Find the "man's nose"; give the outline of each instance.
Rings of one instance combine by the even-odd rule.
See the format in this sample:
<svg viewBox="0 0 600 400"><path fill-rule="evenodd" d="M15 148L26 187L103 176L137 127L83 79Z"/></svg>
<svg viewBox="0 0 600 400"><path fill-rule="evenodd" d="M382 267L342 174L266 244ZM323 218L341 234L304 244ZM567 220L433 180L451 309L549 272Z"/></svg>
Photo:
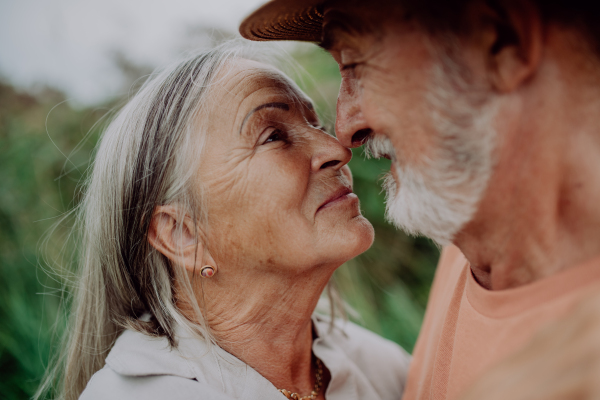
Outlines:
<svg viewBox="0 0 600 400"><path fill-rule="evenodd" d="M346 73L342 70L342 79L337 102L336 121L335 127L336 135L341 144L347 147L359 147L372 132L365 120L361 108L361 94L357 79L350 73Z"/></svg>

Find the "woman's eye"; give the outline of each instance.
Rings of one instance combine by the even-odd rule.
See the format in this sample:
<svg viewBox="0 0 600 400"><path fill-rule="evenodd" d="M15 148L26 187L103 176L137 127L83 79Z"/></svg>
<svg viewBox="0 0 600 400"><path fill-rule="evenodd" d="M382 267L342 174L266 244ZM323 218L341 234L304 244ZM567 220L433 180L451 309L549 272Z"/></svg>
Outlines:
<svg viewBox="0 0 600 400"><path fill-rule="evenodd" d="M277 129L275 129L267 139L265 142L266 143L274 142L284 140L286 139L285 135L281 130Z"/></svg>

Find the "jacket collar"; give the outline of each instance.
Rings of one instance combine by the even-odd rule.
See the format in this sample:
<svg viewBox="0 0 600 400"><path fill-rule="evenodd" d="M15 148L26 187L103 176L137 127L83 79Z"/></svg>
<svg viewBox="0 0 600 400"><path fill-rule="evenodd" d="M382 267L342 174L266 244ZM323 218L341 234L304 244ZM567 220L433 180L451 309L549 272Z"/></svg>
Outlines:
<svg viewBox="0 0 600 400"><path fill-rule="evenodd" d="M142 333L130 330L124 331L117 340L106 360L106 364L114 371L125 376L144 376L171 375L195 380L237 399L281 400L281 394L274 385L245 363L216 345L208 345L207 342L189 334L179 326L175 331L178 339L178 348L172 348L166 338L154 338ZM350 360L344 350L336 343L345 336L342 328L336 324L334 328L335 334L331 334L329 320L315 315L313 322L316 336L313 346L313 352L320 358L331 373L331 380L327 392L329 399L353 399L366 398L375 399L379 397L368 382L361 382L366 379L357 369L356 365ZM368 393L362 393L366 387Z"/></svg>
<svg viewBox="0 0 600 400"><path fill-rule="evenodd" d="M267 400L281 400L281 393L267 380L255 370L234 356L217 346L209 345L205 341L193 336L179 326L175 331L178 342L176 349L171 347L166 338L154 338L142 333L130 330L124 331L119 337L106 359L106 364L117 373L124 376L147 376L166 375L177 376L198 381L200 384L209 386L233 398L249 400L259 398Z"/></svg>

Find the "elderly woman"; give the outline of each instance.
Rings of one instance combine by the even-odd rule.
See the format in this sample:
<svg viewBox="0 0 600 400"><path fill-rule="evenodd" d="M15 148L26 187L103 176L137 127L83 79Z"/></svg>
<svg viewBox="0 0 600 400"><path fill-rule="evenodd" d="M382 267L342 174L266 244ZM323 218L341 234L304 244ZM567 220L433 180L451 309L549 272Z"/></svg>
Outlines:
<svg viewBox="0 0 600 400"><path fill-rule="evenodd" d="M361 214L347 165L352 153L321 128L311 102L281 71L251 59L248 51L229 45L190 58L152 77L107 128L102 139L81 209L82 261L71 326L61 370L59 397L70 399L329 399L400 399L403 390L409 357L400 347L357 326L314 315L315 308L335 269L371 246L374 229Z"/></svg>

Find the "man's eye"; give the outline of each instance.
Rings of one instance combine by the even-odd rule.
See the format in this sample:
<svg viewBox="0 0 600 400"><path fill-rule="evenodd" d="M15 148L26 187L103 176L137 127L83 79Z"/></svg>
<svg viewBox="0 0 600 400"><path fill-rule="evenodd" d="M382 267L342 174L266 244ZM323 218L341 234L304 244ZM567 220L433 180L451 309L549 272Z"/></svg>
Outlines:
<svg viewBox="0 0 600 400"><path fill-rule="evenodd" d="M359 63L349 63L351 64L341 65L340 71L347 71L355 69L358 64Z"/></svg>
<svg viewBox="0 0 600 400"><path fill-rule="evenodd" d="M265 142L266 143L274 142L284 140L286 139L286 135L279 129L275 129L267 139Z"/></svg>

